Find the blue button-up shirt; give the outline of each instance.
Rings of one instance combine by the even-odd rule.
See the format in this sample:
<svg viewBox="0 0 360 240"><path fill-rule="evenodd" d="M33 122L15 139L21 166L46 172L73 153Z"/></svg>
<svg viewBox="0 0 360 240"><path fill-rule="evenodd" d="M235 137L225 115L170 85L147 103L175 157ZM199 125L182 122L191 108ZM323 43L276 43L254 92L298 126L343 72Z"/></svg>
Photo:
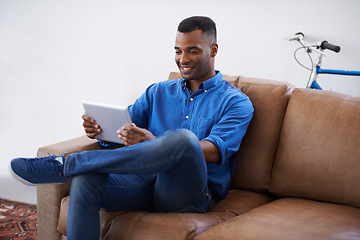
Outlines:
<svg viewBox="0 0 360 240"><path fill-rule="evenodd" d="M221 157L219 163L207 163L208 172L209 186L217 197L225 197L229 190L230 186L230 179L235 166L234 156L238 149L252 117L253 113L253 107L248 97L237 88L226 81L224 81L221 73L219 71L214 77L200 84L199 88L192 94L186 85L186 81L183 79L163 81L149 86L145 92L133 105L129 106L129 111L133 122L139 127L146 128L156 136L158 136L169 130L182 129L187 129L193 132L197 136L199 140L206 140L212 142L219 150Z"/></svg>

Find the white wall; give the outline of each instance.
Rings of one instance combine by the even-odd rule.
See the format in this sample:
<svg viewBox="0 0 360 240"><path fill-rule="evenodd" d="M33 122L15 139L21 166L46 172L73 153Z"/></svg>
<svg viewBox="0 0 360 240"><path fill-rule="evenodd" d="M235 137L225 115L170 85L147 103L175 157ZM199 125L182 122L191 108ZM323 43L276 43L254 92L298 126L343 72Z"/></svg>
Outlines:
<svg viewBox="0 0 360 240"><path fill-rule="evenodd" d="M316 41L325 39L342 47L340 54L330 53L324 60L324 67L360 70L360 47L359 43L360 1L356 0L232 0L203 0L199 1L189 0L155 1L139 0L126 1L118 0L94 1L66 0L62 1L46 0L0 0L0 116L1 138L0 174L4 176L8 175L8 164L11 159L18 156L35 156L38 147L54 143L83 135L81 116L82 112L81 99L121 105L127 105L133 102L151 83L165 80L169 72L178 70L173 60L174 56L173 48L177 25L184 18L193 15L207 15L214 19L218 27L219 53L217 59L217 66L223 73L287 81L298 87L304 87L309 73L298 65L293 58L293 52L298 46L295 42L286 42L283 38L299 31L304 32L311 40ZM360 97L360 78L321 76L318 82L326 89L342 92ZM6 196L6 189L1 188L0 197Z"/></svg>

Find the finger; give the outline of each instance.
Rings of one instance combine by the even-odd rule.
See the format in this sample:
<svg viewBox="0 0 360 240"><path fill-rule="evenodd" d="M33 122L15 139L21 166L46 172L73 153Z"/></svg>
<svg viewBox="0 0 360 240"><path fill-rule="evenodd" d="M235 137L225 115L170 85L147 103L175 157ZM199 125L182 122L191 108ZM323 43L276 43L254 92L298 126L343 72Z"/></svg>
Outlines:
<svg viewBox="0 0 360 240"><path fill-rule="evenodd" d="M122 130L133 131L135 129L133 125L125 125L120 129L118 130Z"/></svg>
<svg viewBox="0 0 360 240"><path fill-rule="evenodd" d="M124 145L127 146L133 145L137 143L137 142L133 140L126 137L121 137L121 141L122 140Z"/></svg>
<svg viewBox="0 0 360 240"><path fill-rule="evenodd" d="M88 127L84 127L84 130L87 136L91 138L93 138L101 132L103 130L100 128Z"/></svg>
<svg viewBox="0 0 360 240"><path fill-rule="evenodd" d="M83 120L87 122L93 123L96 121L85 114L83 114L82 117Z"/></svg>
<svg viewBox="0 0 360 240"><path fill-rule="evenodd" d="M125 125L127 126L124 126L120 129L117 130L117 134L122 135L128 137L137 132L137 129L130 125Z"/></svg>
<svg viewBox="0 0 360 240"><path fill-rule="evenodd" d="M94 132L86 132L86 136L90 138L94 139L98 133Z"/></svg>
<svg viewBox="0 0 360 240"><path fill-rule="evenodd" d="M135 137L133 133L129 131L125 130L122 131L122 129L120 132L116 132L118 133L118 137L124 141L124 142L128 142Z"/></svg>
<svg viewBox="0 0 360 240"><path fill-rule="evenodd" d="M91 132L89 133L95 132L99 132L97 133L101 132L101 129L99 125L97 124L92 124L85 122L84 121L83 125L85 132Z"/></svg>
<svg viewBox="0 0 360 240"><path fill-rule="evenodd" d="M118 133L118 137L123 141L126 146L132 145L136 143L138 143L138 134L134 134L132 131L124 130L118 130L117 133Z"/></svg>
<svg viewBox="0 0 360 240"><path fill-rule="evenodd" d="M90 127L94 128L95 127L94 124L90 123L91 122L84 121L83 123L83 127Z"/></svg>
<svg viewBox="0 0 360 240"><path fill-rule="evenodd" d="M95 138L101 131L101 129L96 130L98 131L93 131L91 130L85 131L86 135L87 136L91 138Z"/></svg>
<svg viewBox="0 0 360 240"><path fill-rule="evenodd" d="M84 127L85 132L90 133L96 133L96 132L98 133L102 131L102 130L99 125L95 125L97 126L92 127L94 126L86 127Z"/></svg>
<svg viewBox="0 0 360 240"><path fill-rule="evenodd" d="M125 146L129 146L128 140L129 142L128 138L121 135L118 135L118 138L122 140L122 141Z"/></svg>
<svg viewBox="0 0 360 240"><path fill-rule="evenodd" d="M137 127L133 122L130 126L131 131L138 132L142 132L143 129L138 127Z"/></svg>
<svg viewBox="0 0 360 240"><path fill-rule="evenodd" d="M95 128L95 124L94 126L95 120L91 118L86 115L83 115L82 117L84 121L83 122L83 127L86 128Z"/></svg>

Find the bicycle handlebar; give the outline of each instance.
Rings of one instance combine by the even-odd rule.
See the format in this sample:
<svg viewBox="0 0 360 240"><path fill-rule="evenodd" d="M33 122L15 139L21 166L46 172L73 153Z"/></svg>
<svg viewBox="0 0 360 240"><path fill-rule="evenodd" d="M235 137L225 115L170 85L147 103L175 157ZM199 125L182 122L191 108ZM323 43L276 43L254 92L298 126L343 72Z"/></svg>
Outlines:
<svg viewBox="0 0 360 240"><path fill-rule="evenodd" d="M340 52L341 49L340 46L335 45L331 44L326 41L324 41L320 44L320 48L323 49L327 49L333 51L337 53Z"/></svg>
<svg viewBox="0 0 360 240"><path fill-rule="evenodd" d="M302 32L298 32L291 38L289 38L286 40L293 41L295 40L300 42L304 48L306 48L305 47L309 49L310 48L314 50L317 49L325 50L326 49L333 51L337 53L341 50L340 46L335 45L328 43L329 42L325 40L320 43L318 43L314 45L312 45L308 43L303 41L304 35Z"/></svg>

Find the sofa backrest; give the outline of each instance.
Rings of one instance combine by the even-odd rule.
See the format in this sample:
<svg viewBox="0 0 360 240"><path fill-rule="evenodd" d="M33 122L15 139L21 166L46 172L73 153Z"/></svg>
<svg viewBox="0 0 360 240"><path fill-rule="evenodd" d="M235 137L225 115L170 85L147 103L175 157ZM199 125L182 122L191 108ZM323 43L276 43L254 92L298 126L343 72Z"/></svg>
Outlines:
<svg viewBox="0 0 360 240"><path fill-rule="evenodd" d="M238 159L237 166L232 183L232 186L259 191L267 191L269 186L271 172L277 149L283 120L288 102L293 88L291 84L284 82L261 79L236 76L223 75L223 78L242 90L244 93L248 95L252 102L254 107L254 115L247 132L240 147L238 154ZM172 72L169 76L170 81L181 77L180 73L176 72Z"/></svg>
<svg viewBox="0 0 360 240"><path fill-rule="evenodd" d="M306 89L295 89L292 94L288 105L281 134L278 150L271 177L270 192L280 196L291 196L338 203L360 207L360 98L353 97L338 93Z"/></svg>
<svg viewBox="0 0 360 240"><path fill-rule="evenodd" d="M271 172L277 149L284 116L286 109L293 87L291 84L284 82L253 78L239 77L239 81L237 87L241 89L252 101L254 108L254 114L246 134L239 149L238 156L237 167L233 178L232 185L236 187L258 191L267 191L269 186Z"/></svg>

